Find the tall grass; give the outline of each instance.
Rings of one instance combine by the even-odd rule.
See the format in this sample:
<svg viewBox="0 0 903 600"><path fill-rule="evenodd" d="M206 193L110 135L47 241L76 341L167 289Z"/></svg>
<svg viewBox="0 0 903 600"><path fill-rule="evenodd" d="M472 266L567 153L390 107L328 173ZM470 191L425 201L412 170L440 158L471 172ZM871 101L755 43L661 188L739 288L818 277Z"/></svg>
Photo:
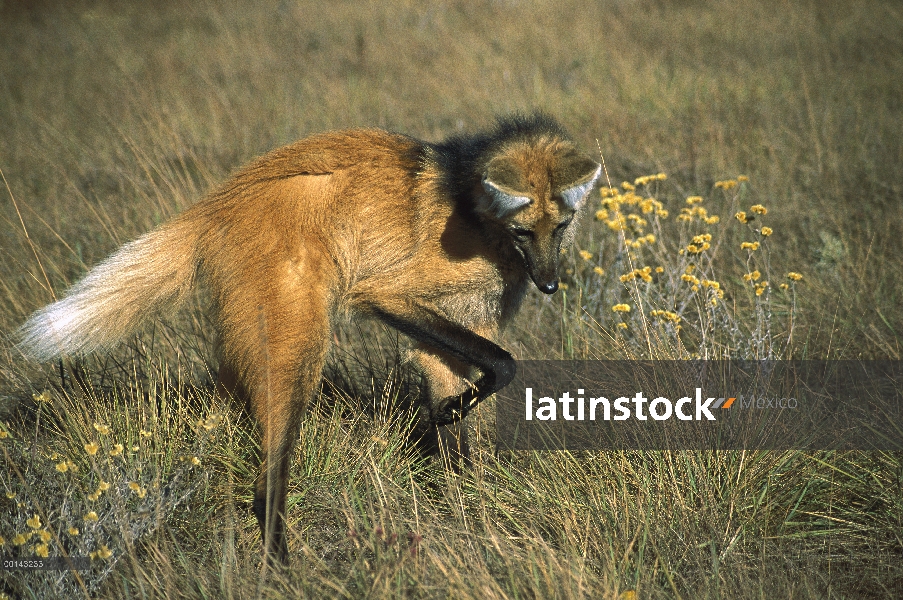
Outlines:
<svg viewBox="0 0 903 600"><path fill-rule="evenodd" d="M0 195L0 438L0 555L93 555L87 572L1 573L0 593L12 597L541 597L898 597L903 589L903 471L899 453L705 452L495 453L492 401L471 416L475 468L460 477L417 457L406 441L418 384L393 336L370 323L342 324L323 392L304 423L292 473L289 506L291 569L260 580L259 533L249 507L257 458L255 425L238 406L224 405L211 393L212 348L203 296L174 319L154 324L125 348L60 367L26 363L10 343L14 328L121 244L179 212L249 158L311 132L358 125L379 126L430 139L487 125L495 113L540 107L559 117L583 147L605 158L609 180L591 202L581 238L563 259L565 287L551 299L534 292L503 342L520 358L900 358L901 238L903 69L903 13L893 2L565 2L341 3L326 10L313 3L122 6L118 3L0 3L0 167L10 187Z"/></svg>

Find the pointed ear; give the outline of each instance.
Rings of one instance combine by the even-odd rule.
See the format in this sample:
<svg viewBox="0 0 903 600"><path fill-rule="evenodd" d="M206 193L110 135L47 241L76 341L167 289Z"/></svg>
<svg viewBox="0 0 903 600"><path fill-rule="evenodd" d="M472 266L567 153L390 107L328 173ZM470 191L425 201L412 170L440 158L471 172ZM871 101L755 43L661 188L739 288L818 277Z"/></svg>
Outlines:
<svg viewBox="0 0 903 600"><path fill-rule="evenodd" d="M565 203L571 208L575 210L580 207L597 180L601 172L601 165L596 165L595 169L591 172L578 183L567 188L561 191L561 196Z"/></svg>
<svg viewBox="0 0 903 600"><path fill-rule="evenodd" d="M480 212L487 213L492 215L500 219L517 210L527 205L531 202L530 198L503 190L498 184L484 177L482 184L486 193L479 201L477 207Z"/></svg>
<svg viewBox="0 0 903 600"><path fill-rule="evenodd" d="M529 204L532 200L520 190L526 189L521 168L505 156L495 158L487 166L482 179L482 184L486 194L478 201L478 210L501 219L513 212Z"/></svg>
<svg viewBox="0 0 903 600"><path fill-rule="evenodd" d="M580 207L589 192L602 172L602 166L596 162L589 159L575 149L565 153L558 164L554 174L561 199L571 208L575 210Z"/></svg>

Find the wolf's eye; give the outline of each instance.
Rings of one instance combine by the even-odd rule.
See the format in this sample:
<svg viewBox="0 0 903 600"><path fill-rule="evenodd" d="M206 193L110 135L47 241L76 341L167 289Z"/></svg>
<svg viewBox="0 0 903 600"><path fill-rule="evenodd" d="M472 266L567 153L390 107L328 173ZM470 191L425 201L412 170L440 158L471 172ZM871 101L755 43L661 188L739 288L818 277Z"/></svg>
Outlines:
<svg viewBox="0 0 903 600"><path fill-rule="evenodd" d="M517 240L522 242L532 240L534 237L534 233L529 230L517 227L511 229L512 234Z"/></svg>
<svg viewBox="0 0 903 600"><path fill-rule="evenodd" d="M569 219L565 221L560 223L559 223L555 230L555 234L560 232L570 224L572 219Z"/></svg>

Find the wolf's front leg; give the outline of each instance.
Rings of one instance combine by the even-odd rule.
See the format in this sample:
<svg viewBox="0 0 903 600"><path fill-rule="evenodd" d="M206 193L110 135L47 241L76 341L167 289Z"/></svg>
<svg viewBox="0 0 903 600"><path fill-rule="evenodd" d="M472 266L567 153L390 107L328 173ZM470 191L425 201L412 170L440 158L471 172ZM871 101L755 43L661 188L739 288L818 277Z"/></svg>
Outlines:
<svg viewBox="0 0 903 600"><path fill-rule="evenodd" d="M429 376L431 367L435 369L430 391L430 396L442 399L432 404L430 417L438 440L451 438L466 443L460 422L478 403L509 384L515 376L516 366L513 358L508 352L481 334L452 321L436 308L401 297L391 297L364 304L363 308L389 325L408 335L420 344L426 372ZM480 370L480 377L471 385L463 385L446 396L443 382L456 389L465 374L465 366Z"/></svg>
<svg viewBox="0 0 903 600"><path fill-rule="evenodd" d="M426 396L418 422L413 433L419 450L425 456L440 455L457 472L470 467L471 462L467 427L463 420L450 425L435 426L435 416L446 408L443 401L459 395L469 388L473 369L450 355L423 344L419 344L411 351L411 360L424 376L426 383Z"/></svg>

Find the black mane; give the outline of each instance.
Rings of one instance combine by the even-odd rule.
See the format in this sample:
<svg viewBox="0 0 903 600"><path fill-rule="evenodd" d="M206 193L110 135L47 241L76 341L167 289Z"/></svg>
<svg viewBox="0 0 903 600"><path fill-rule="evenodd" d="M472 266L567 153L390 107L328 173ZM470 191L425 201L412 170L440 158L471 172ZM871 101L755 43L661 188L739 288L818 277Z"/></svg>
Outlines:
<svg viewBox="0 0 903 600"><path fill-rule="evenodd" d="M515 113L511 115L497 117L494 127L486 131L470 134L454 134L438 144L426 144L431 151L429 155L440 168L442 175L442 183L446 193L452 197L462 206L469 206L472 200L470 196L474 187L480 180L482 167L490 154L507 143L516 140L530 140L544 135L557 137L561 139L569 139L568 135L554 118L545 113L538 111L529 114Z"/></svg>

